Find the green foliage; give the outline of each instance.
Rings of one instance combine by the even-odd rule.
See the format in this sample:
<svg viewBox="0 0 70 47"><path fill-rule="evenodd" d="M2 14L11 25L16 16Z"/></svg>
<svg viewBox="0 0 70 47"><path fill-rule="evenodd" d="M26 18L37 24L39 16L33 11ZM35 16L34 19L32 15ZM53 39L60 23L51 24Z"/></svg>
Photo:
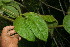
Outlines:
<svg viewBox="0 0 70 47"><path fill-rule="evenodd" d="M52 16L54 15L40 15L45 21L48 25L49 28L48 28L51 35L53 35L54 28L58 25L58 21Z"/></svg>
<svg viewBox="0 0 70 47"><path fill-rule="evenodd" d="M23 15L26 16L23 18L21 17L21 18L20 17L16 19L14 22L15 30L18 32L19 35L22 36L23 38L26 38L27 40L32 41L34 40L34 35L38 38L44 41L47 41L47 38L48 38L48 27L44 20L38 14L32 12L29 12L29 13L24 13ZM22 32L24 32L23 34ZM33 34L34 34L34 35ZM29 39L30 39L30 40ZM33 39L33 40L32 39Z"/></svg>
<svg viewBox="0 0 70 47"><path fill-rule="evenodd" d="M10 20L10 17L14 19L16 18L16 20L15 21L13 19L14 23L13 24L15 26L15 29L17 33L22 37L25 38L25 40L24 41L22 41L22 43L20 42L19 46L21 46L21 47L25 47L25 45L27 45L26 47L29 47L29 45L32 45L31 43L28 43L29 45L27 45L27 42L29 41L30 42L30 41L35 41L38 38L38 39L41 39L39 41L43 40L43 41L47 41L48 42L47 39L49 39L49 36L51 36L51 38L53 38L54 42L52 42L52 47L54 47L54 46L56 47L55 45L60 45L58 43L60 43L61 46L64 46L65 45L64 42L65 42L65 39L66 39L66 41L68 41L63 35L62 37L64 37L62 41L62 38L60 37L60 35L64 34L62 33L62 34L60 32L58 32L58 30L57 30L58 28L55 28L60 26L57 26L58 25L58 21L53 17L53 15L57 14L55 17L57 16L59 17L58 15L62 12L62 9L64 12L67 11L67 10L64 11L63 9L65 9L65 7L62 6L66 6L66 9L67 9L67 6L66 5L69 3L65 3L66 2L66 0L63 1L63 3L61 3L62 1L60 1L58 0L57 2L56 0L49 0L47 1L47 0L25 0L22 2L23 5L19 5L20 3L17 2L13 0L0 0L0 15L2 16L0 17L0 30L2 30L3 27L7 26L7 25L10 25L11 23L8 24L8 21L4 20L7 19ZM70 6L67 13L69 14L65 16L64 20L63 20L63 24L66 31L70 34L70 30L69 29L70 29L69 25L70 23L69 22L70 22L70 19L69 19L70 18ZM22 15L21 13L21 10L19 6L22 6L25 5L25 8L29 11L29 13L24 13L23 16L19 16ZM49 15L40 15L40 14L49 14ZM60 21L62 22L61 19L58 18L56 18L60 20L59 23L60 23ZM25 40L29 40L27 42L24 43ZM39 45L38 47L41 47L40 44ZM56 11L55 10L58 10L58 12ZM33 12L36 12L36 13L33 13ZM36 13L39 13L39 14L36 14ZM59 30L60 31L62 30L62 27L61 30ZM64 29L63 30L62 32L64 31ZM32 47L35 46L33 45ZM59 10L58 8L60 8ZM59 12L60 10L61 12ZM57 12L56 14L55 12ZM52 16L51 14L53 14ZM5 17L6 15L7 17ZM57 31L55 31L55 30L57 30ZM58 32L57 34L56 32ZM44 43L44 45L46 44ZM62 4L65 4L65 5ZM5 18L5 19L2 19ZM55 34L54 31L55 31ZM37 42L40 43L40 42ZM51 5L53 5L51 6ZM54 10L54 9L56 9ZM2 17L3 16L3 18ZM54 29L56 29L54 30ZM51 33L49 34L49 33ZM56 36L54 37L54 36ZM36 38L36 37L38 37ZM62 44L61 43L62 42ZM41 43L43 45L43 44ZM54 6L54 7L53 7ZM56 7L56 8L55 8ZM54 13L54 14L53 13ZM50 16L51 15L51 16ZM60 16L61 17L61 16ZM9 18L9 19L8 18ZM48 32L49 32L49 33ZM68 34L67 34L68 35ZM67 36L68 37L68 36ZM26 44L25 43L26 43ZM24 44L25 44L25 45ZM31 46L30 47L31 47ZM60 47L60 46L59 47Z"/></svg>
<svg viewBox="0 0 70 47"><path fill-rule="evenodd" d="M29 19L33 22L34 22L33 29L32 30L35 36L40 39L46 41L47 41L48 35L48 28L46 24L42 18L37 14L32 12L28 12L30 13L24 13L24 16ZM35 27L34 28L34 26L35 26Z"/></svg>
<svg viewBox="0 0 70 47"><path fill-rule="evenodd" d="M3 4L0 0L0 6L4 5Z"/></svg>
<svg viewBox="0 0 70 47"><path fill-rule="evenodd" d="M0 12L4 12L0 14L7 15L9 17L14 18L18 17L21 13L21 11L19 5L14 2L16 1L8 0L3 0L1 1L0 2L1 3L0 6L1 6L0 10L3 10L1 11ZM5 1L5 3L3 2ZM8 3L9 2L11 3Z"/></svg>
<svg viewBox="0 0 70 47"><path fill-rule="evenodd" d="M70 34L70 15L66 15L63 20L63 25L66 31Z"/></svg>
<svg viewBox="0 0 70 47"><path fill-rule="evenodd" d="M6 15L10 16L10 17L14 18L19 16L18 9L17 11L14 7L10 6L3 6L2 9Z"/></svg>
<svg viewBox="0 0 70 47"><path fill-rule="evenodd" d="M51 22L58 21L52 16L54 15L39 15L47 22Z"/></svg>
<svg viewBox="0 0 70 47"><path fill-rule="evenodd" d="M19 6L19 4L18 4L14 1L6 5L14 7L19 13L20 14L21 14L21 10Z"/></svg>
<svg viewBox="0 0 70 47"><path fill-rule="evenodd" d="M14 0L2 0L2 2L7 3L12 1Z"/></svg>
<svg viewBox="0 0 70 47"><path fill-rule="evenodd" d="M24 21L26 20L21 16L17 18L14 22L15 29L18 34L24 38L30 41L35 41L35 37L30 29L29 25L26 24L30 24L26 22L28 21Z"/></svg>

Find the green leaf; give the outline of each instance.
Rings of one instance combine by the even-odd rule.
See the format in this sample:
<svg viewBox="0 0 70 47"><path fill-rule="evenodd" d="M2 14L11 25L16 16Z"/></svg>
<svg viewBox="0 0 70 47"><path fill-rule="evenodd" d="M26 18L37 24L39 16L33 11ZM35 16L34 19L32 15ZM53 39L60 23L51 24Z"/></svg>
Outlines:
<svg viewBox="0 0 70 47"><path fill-rule="evenodd" d="M6 14L7 15L10 17L15 18L19 16L19 14L18 9L17 11L14 7L10 6L3 6L2 9Z"/></svg>
<svg viewBox="0 0 70 47"><path fill-rule="evenodd" d="M19 5L14 2L12 2L8 4L8 6L12 6L13 7L17 10L18 10L18 11L21 15L21 10L19 6Z"/></svg>
<svg viewBox="0 0 70 47"><path fill-rule="evenodd" d="M0 2L0 6L4 5L3 4L1 0Z"/></svg>
<svg viewBox="0 0 70 47"><path fill-rule="evenodd" d="M38 14L31 12L27 13L24 13L24 16L32 21L34 25L34 30L33 28L34 31L33 32L36 37L44 41L47 41L48 35L48 27L46 23L42 18L42 16L41 18Z"/></svg>
<svg viewBox="0 0 70 47"><path fill-rule="evenodd" d="M35 37L31 30L30 31L30 27L26 24L29 24L24 18L20 16L21 17L19 17L15 20L13 24L15 27L16 32L21 36L29 41L35 41Z"/></svg>
<svg viewBox="0 0 70 47"><path fill-rule="evenodd" d="M40 15L48 25L49 28L48 28L51 35L53 35L54 27L58 25L58 24L57 20L52 16L54 15ZM53 27L53 28L52 29L52 27Z"/></svg>
<svg viewBox="0 0 70 47"><path fill-rule="evenodd" d="M24 13L24 17L21 17L21 16L16 19L13 24L15 27L16 32L21 36L29 41L35 41L35 36L40 39L44 41L47 41L48 35L48 26L47 26L45 21L39 16L38 15L38 14L31 12L27 13Z"/></svg>
<svg viewBox="0 0 70 47"><path fill-rule="evenodd" d="M66 31L70 34L70 15L66 15L63 20L63 25Z"/></svg>
<svg viewBox="0 0 70 47"><path fill-rule="evenodd" d="M14 0L1 0L6 3L13 1Z"/></svg>
<svg viewBox="0 0 70 47"><path fill-rule="evenodd" d="M57 20L51 15L39 15L47 22L53 22Z"/></svg>

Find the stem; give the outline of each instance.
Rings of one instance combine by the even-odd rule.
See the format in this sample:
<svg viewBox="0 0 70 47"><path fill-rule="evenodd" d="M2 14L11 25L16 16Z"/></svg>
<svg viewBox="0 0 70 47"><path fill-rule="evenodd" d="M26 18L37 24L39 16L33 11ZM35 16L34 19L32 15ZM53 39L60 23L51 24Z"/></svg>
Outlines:
<svg viewBox="0 0 70 47"><path fill-rule="evenodd" d="M1 13L0 16L1 17L8 20L12 22L15 21L13 19L6 17L8 16L3 16Z"/></svg>
<svg viewBox="0 0 70 47"><path fill-rule="evenodd" d="M49 28L52 28L63 27L63 25L60 25L56 26L49 26Z"/></svg>
<svg viewBox="0 0 70 47"><path fill-rule="evenodd" d="M44 5L54 9L59 11L62 12L64 11L57 8L47 4L41 1ZM64 13L66 13L65 11Z"/></svg>

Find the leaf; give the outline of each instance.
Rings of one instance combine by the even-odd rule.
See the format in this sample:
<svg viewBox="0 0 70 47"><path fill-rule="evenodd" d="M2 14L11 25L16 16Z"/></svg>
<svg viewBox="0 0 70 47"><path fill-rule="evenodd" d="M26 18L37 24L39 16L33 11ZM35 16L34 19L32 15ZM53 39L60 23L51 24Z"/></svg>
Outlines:
<svg viewBox="0 0 70 47"><path fill-rule="evenodd" d="M54 27L58 25L58 24L57 20L52 16L54 15L40 15L48 25L49 28L48 28L51 35L53 35ZM52 27L53 27L53 28L52 29Z"/></svg>
<svg viewBox="0 0 70 47"><path fill-rule="evenodd" d="M24 17L19 17L14 21L13 25L15 26L15 30L16 30L18 34L29 41L35 41L35 36L40 39L44 41L47 41L48 35L48 27L43 19L35 13L31 12L27 13L24 13Z"/></svg>
<svg viewBox="0 0 70 47"><path fill-rule="evenodd" d="M4 5L3 4L1 0L0 2L0 6Z"/></svg>
<svg viewBox="0 0 70 47"><path fill-rule="evenodd" d="M70 15L66 15L63 20L63 25L66 31L70 34Z"/></svg>
<svg viewBox="0 0 70 47"><path fill-rule="evenodd" d="M53 22L57 20L51 15L39 15L47 22Z"/></svg>
<svg viewBox="0 0 70 47"><path fill-rule="evenodd" d="M34 25L35 26L33 30L35 30L33 32L36 37L44 41L47 41L48 35L48 27L44 20L37 14L32 12L28 12L30 13L24 13L24 16L32 21Z"/></svg>
<svg viewBox="0 0 70 47"><path fill-rule="evenodd" d="M8 6L12 6L13 7L17 10L18 10L18 11L21 15L21 10L19 6L19 5L14 2L12 2L8 4Z"/></svg>
<svg viewBox="0 0 70 47"><path fill-rule="evenodd" d="M19 16L19 13L14 7L10 6L3 6L2 9L9 17L15 18Z"/></svg>
<svg viewBox="0 0 70 47"><path fill-rule="evenodd" d="M34 35L27 24L27 21L21 16L19 17L15 20L13 24L15 27L16 32L21 36L29 41L35 41L35 36Z"/></svg>
<svg viewBox="0 0 70 47"><path fill-rule="evenodd" d="M11 0L1 0L6 3L13 1Z"/></svg>

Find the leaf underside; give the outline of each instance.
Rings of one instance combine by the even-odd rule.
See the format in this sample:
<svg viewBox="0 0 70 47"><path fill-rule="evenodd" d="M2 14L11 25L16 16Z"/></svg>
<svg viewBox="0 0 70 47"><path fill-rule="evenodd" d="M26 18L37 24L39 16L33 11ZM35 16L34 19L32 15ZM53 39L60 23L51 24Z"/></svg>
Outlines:
<svg viewBox="0 0 70 47"><path fill-rule="evenodd" d="M15 18L19 16L19 14L18 9L17 11L14 7L10 6L3 6L2 9L6 14L7 15L10 17Z"/></svg>

